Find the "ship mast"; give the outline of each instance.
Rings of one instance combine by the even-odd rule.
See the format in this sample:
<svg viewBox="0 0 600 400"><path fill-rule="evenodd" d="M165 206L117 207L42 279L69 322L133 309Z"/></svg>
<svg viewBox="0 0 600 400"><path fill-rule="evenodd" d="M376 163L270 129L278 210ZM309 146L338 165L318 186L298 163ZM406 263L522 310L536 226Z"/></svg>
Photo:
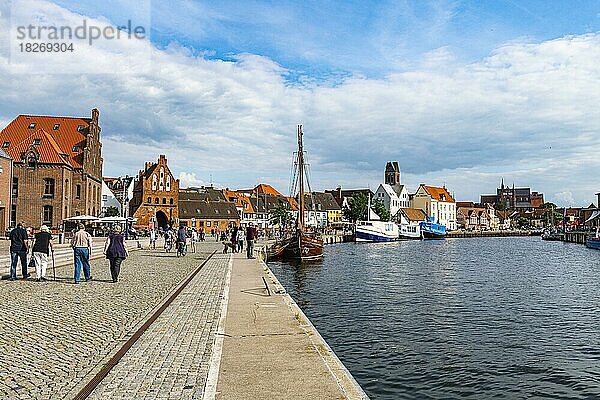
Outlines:
<svg viewBox="0 0 600 400"><path fill-rule="evenodd" d="M304 170L303 149L302 136L303 134L302 129L302 125L298 125L298 160L299 182L299 207L298 228L300 231L304 231L305 222L304 209Z"/></svg>

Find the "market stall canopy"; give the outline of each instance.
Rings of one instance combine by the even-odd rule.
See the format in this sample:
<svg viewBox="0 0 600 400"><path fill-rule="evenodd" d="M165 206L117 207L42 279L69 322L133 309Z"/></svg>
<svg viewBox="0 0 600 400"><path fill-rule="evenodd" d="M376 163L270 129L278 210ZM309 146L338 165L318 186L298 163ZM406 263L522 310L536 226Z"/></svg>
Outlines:
<svg viewBox="0 0 600 400"><path fill-rule="evenodd" d="M105 217L101 218L96 222L105 223L119 223L132 222L136 222L138 218L133 218L129 217L127 218L123 217L119 217L113 216L115 217Z"/></svg>
<svg viewBox="0 0 600 400"><path fill-rule="evenodd" d="M78 216L70 217L63 220L66 221L84 221L88 222L97 221L100 219L98 218L93 216L87 215L82 215Z"/></svg>

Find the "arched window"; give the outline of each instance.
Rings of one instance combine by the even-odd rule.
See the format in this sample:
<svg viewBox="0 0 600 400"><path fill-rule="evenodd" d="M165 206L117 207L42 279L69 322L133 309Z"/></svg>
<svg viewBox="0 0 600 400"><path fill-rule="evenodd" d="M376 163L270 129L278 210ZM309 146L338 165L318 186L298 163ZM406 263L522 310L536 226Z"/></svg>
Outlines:
<svg viewBox="0 0 600 400"><path fill-rule="evenodd" d="M148 197L147 199L147 203L150 204L151 204L151 197Z"/></svg>
<svg viewBox="0 0 600 400"><path fill-rule="evenodd" d="M159 199L157 196L155 199L155 204L159 204Z"/></svg>
<svg viewBox="0 0 600 400"><path fill-rule="evenodd" d="M170 205L173 205L174 203L174 201L172 197L169 202L170 202Z"/></svg>
<svg viewBox="0 0 600 400"><path fill-rule="evenodd" d="M152 190L157 190L157 176L158 175L154 174L152 176Z"/></svg>
<svg viewBox="0 0 600 400"><path fill-rule="evenodd" d="M162 204L166 204L166 198L163 198L162 200Z"/></svg>
<svg viewBox="0 0 600 400"><path fill-rule="evenodd" d="M81 199L81 186L82 185L78 184L76 186L76 199Z"/></svg>

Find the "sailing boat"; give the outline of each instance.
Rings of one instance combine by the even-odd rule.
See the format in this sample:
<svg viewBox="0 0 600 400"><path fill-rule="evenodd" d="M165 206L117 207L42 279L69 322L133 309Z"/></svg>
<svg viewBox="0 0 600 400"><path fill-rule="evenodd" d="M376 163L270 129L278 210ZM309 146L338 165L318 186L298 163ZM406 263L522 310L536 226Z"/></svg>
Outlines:
<svg viewBox="0 0 600 400"><path fill-rule="evenodd" d="M304 158L302 125L298 125L298 179L299 183L298 210L298 217L296 231L294 234L280 242L274 244L269 251L272 258L281 258L289 260L314 260L323 257L323 241L317 232L310 232L305 223L305 198L304 183L305 167Z"/></svg>

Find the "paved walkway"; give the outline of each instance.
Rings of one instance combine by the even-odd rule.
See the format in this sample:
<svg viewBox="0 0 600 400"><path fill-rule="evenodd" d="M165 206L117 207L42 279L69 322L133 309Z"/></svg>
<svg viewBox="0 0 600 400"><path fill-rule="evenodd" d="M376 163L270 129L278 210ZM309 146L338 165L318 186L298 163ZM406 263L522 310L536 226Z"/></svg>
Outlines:
<svg viewBox="0 0 600 400"><path fill-rule="evenodd" d="M62 269L59 282L6 281L0 282L0 398L31 399L73 398L137 329L213 250L220 250L207 263L121 359L89 397L95 399L360 399L367 397L263 262L256 259L247 260L243 254L221 254L221 243L205 242L198 245L201 253L179 258L161 251L141 250L132 254L125 264L118 284L110 283L107 261L94 261L92 268L94 281L77 285L70 284L70 269Z"/></svg>
<svg viewBox="0 0 600 400"><path fill-rule="evenodd" d="M204 393L214 339L220 314L224 289L230 268L230 255L216 254L204 267L131 348L92 394L91 399L201 399Z"/></svg>
<svg viewBox="0 0 600 400"><path fill-rule="evenodd" d="M63 398L100 364L102 360L123 342L139 323L147 318L149 313L192 271L206 258L207 253L189 254L183 259L178 259L174 253L167 254L160 251L139 250L133 253L123 264L119 283L112 284L107 260L92 260L92 271L93 281L76 285L72 284L72 268L57 269L58 281L39 282L18 280L14 282L0 280L0 399L40 399ZM204 251L212 250L205 247Z"/></svg>

